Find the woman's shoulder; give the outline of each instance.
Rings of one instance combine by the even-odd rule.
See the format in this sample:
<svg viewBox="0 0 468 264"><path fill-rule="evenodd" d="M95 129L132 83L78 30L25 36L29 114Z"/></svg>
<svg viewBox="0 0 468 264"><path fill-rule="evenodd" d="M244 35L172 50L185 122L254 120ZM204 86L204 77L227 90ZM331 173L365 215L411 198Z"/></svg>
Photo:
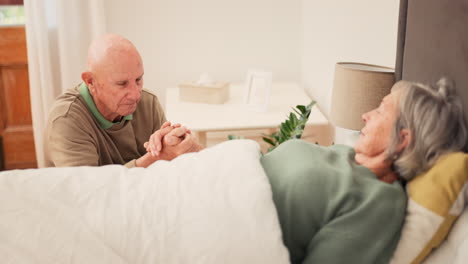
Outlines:
<svg viewBox="0 0 468 264"><path fill-rule="evenodd" d="M272 152L285 152L293 150L301 151L316 152L334 152L355 153L352 147L345 145L340 145L340 144L328 146L323 146L316 144L300 139L293 139L285 142L276 147Z"/></svg>
<svg viewBox="0 0 468 264"><path fill-rule="evenodd" d="M388 197L404 197L404 190L398 183L390 184L380 181L376 177L370 170L358 164L354 160L355 153L353 148L345 145L322 146L301 140L289 140L263 156L261 162L269 177L278 177L281 181L298 182L302 183L312 181L316 183L321 182L333 183L329 187L333 189L339 189L345 193L352 190L362 193L367 192L372 195L385 199Z"/></svg>
<svg viewBox="0 0 468 264"><path fill-rule="evenodd" d="M333 146L329 147L321 146L301 140L289 140L263 156L261 159L261 163L264 169L271 181L277 181L286 186L294 185L303 187L317 184L321 185L325 184L331 188L342 185L346 182L350 181L347 176L353 175L353 169L349 158L350 148Z"/></svg>
<svg viewBox="0 0 468 264"><path fill-rule="evenodd" d="M350 146L341 145L323 146L302 140L298 139L289 140L276 147L274 150L264 155L264 159L274 159L284 161L285 160L298 163L303 162L308 164L312 161L324 161L334 163L338 161L343 162L348 162L354 160L355 151Z"/></svg>

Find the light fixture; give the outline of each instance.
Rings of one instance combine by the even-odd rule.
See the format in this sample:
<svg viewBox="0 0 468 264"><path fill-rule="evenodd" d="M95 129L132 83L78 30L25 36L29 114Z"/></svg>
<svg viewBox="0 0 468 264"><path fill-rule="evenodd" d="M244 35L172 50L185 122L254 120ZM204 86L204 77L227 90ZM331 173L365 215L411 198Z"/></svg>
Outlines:
<svg viewBox="0 0 468 264"><path fill-rule="evenodd" d="M364 125L362 118L362 114L367 112L377 107L385 96L390 93L391 88L395 82L394 69L386 67L368 64L348 62L340 62L336 64L334 78L330 116L330 120L335 126L352 130L360 130Z"/></svg>

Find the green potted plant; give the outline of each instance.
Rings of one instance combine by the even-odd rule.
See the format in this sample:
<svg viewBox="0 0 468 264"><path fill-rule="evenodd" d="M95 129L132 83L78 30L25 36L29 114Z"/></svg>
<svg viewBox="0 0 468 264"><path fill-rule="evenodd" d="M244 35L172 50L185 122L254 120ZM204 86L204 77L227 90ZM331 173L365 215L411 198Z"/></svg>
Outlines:
<svg viewBox="0 0 468 264"><path fill-rule="evenodd" d="M269 135L264 134L262 138L265 142L272 146L266 151L269 152L285 141L292 139L300 139L303 133L306 124L310 115L312 107L315 105L316 101L311 101L307 106L301 105L297 105L289 115L287 119L283 122L282 122L278 128L278 131L273 133ZM230 135L229 134L228 139L239 139L244 138L240 136Z"/></svg>

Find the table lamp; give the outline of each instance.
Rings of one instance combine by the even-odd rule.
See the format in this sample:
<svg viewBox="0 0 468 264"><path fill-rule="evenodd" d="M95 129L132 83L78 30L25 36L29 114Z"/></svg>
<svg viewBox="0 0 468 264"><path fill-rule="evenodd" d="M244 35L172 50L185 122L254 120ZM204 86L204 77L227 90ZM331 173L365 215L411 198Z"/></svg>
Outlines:
<svg viewBox="0 0 468 264"><path fill-rule="evenodd" d="M348 62L340 62L336 64L335 69L330 117L330 121L335 127L335 143L342 144L353 145L358 136L358 132L364 125L362 118L363 114L377 107L385 96L390 93L391 88L395 82L394 69L386 67L368 64Z"/></svg>

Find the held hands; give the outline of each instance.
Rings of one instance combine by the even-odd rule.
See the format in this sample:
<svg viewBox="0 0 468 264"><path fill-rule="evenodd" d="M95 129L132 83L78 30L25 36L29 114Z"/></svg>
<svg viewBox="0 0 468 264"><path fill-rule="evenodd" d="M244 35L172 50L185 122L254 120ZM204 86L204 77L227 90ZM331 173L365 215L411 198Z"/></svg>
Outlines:
<svg viewBox="0 0 468 264"><path fill-rule="evenodd" d="M190 130L184 127L179 124L175 124L171 126L171 122L165 122L160 129L153 133L150 137L149 141L144 144L144 146L148 153L144 156L150 155L153 161L151 163L157 160L171 160L180 155L191 152L195 152L201 150L202 146L197 142L196 138L192 135Z"/></svg>
<svg viewBox="0 0 468 264"><path fill-rule="evenodd" d="M181 142L186 133L190 133L190 131L184 127L179 124L175 124L171 126L171 122L165 122L160 129L156 131L150 136L149 141L144 143L144 147L146 148L147 152L154 156L158 156L163 148L164 143L171 145L176 145Z"/></svg>

